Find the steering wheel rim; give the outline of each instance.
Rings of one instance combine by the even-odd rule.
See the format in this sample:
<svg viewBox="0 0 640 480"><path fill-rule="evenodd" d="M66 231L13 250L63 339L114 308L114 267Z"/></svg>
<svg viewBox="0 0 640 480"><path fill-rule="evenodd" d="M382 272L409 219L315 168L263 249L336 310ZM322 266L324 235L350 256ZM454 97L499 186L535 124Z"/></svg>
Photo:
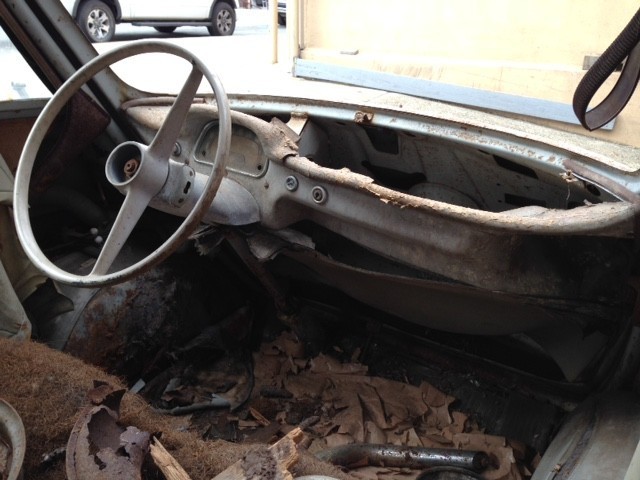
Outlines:
<svg viewBox="0 0 640 480"><path fill-rule="evenodd" d="M16 172L13 197L14 219L18 236L25 252L36 267L49 277L62 283L84 287L104 286L124 281L164 260L182 244L197 227L210 206L224 176L230 149L231 133L231 115L227 96L219 78L205 66L201 60L184 48L164 42L154 41L142 41L119 47L97 56L81 68L65 82L49 101L37 119L26 141ZM136 195L131 194L137 187L132 183L95 265L93 270L88 275L79 275L63 270L46 257L38 245L31 226L28 201L29 185L36 156L50 126L69 99L94 76L120 60L146 53L166 53L180 57L191 63L192 69L166 118L150 145L136 144L144 149L150 156L145 168L147 174L163 160L155 157L164 157L168 177L170 156L202 77L206 78L212 88L218 109L218 143L210 174L202 194L182 223L166 241L143 259L118 271L107 273L131 232L127 233L121 244L117 245L119 234L114 232L120 225L132 230L153 197L143 199L146 203L131 227L126 218L119 223L121 216L127 217L131 212L124 211L129 198L128 208L138 210ZM105 167L105 174L114 187L122 187L122 183L117 185L109 178L110 159L119 147L136 142L125 142L114 149ZM111 250L105 257L114 256L103 261L100 268L96 269L108 245L115 245L115 256ZM160 190L164 182L161 174L151 181L156 189L160 183ZM138 185L145 181L141 171L136 172L132 179L139 178ZM141 170L145 160L141 159ZM110 243L110 238L117 238Z"/></svg>

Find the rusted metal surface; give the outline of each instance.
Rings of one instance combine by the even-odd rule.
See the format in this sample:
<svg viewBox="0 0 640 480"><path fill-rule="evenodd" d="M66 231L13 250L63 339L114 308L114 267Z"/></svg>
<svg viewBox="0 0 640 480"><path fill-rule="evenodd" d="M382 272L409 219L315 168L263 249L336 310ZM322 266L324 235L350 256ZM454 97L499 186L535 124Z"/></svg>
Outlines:
<svg viewBox="0 0 640 480"><path fill-rule="evenodd" d="M137 159L133 158L126 162L124 166L124 173L126 178L131 178L134 176L138 169L140 165L140 163L139 159Z"/></svg>
<svg viewBox="0 0 640 480"><path fill-rule="evenodd" d="M498 291L526 295L591 299L617 288L595 278L625 278L631 257L636 226L636 206L627 202L611 201L600 203L583 184L568 185L560 176L568 153L562 148L496 135L486 132L439 124L432 125L399 115L394 121L404 130L418 132L425 138L400 137L401 153L393 157L393 166L424 162L425 174L429 179L444 169L457 194L467 196L486 208L490 195L493 209L505 201L501 195L511 195L516 203L543 197L550 207L529 206L504 212L470 208L418 196L380 184L362 169L361 162L378 153L370 149L342 148L349 141L339 135L342 130L358 135L352 116L350 124L321 123L338 149L330 159L300 157L281 127L235 112L232 119L256 135L269 162L268 169L259 177L232 175L254 198L260 210L260 225L275 230L286 228L302 220L311 220L379 254L412 267L441 275L451 280ZM215 111L206 105L196 105L192 110L186 142L195 141ZM136 121L153 128L160 122L153 108L132 107L127 111ZM565 208L566 199L572 191L578 205L584 198L588 205ZM338 116L348 113L329 109L323 114L318 107L313 113ZM493 155L505 155L505 168L497 166ZM385 125L385 116L377 113L371 124ZM495 174L501 174L500 187L495 187ZM437 160L446 153L445 163L446 169ZM297 180L295 189L287 179L291 177ZM448 173L454 163L460 172ZM410 161L404 157L416 151ZM583 278L593 279L587 286ZM485 192L477 196L481 186ZM310 115L307 125L315 119Z"/></svg>
<svg viewBox="0 0 640 480"><path fill-rule="evenodd" d="M84 307L76 306L79 310L64 320L72 326L63 350L88 362L132 378L140 375L147 365L143 363L168 347L171 341L182 342L198 333L207 321L206 314L202 309L202 299L197 297L196 288L192 280L176 275L175 271L165 266L161 266L133 279L121 284L96 290ZM79 289L78 294L82 296L86 289Z"/></svg>
<svg viewBox="0 0 640 480"><path fill-rule="evenodd" d="M355 113L354 120L357 124L368 124L372 122L374 117L374 113L368 112L359 111Z"/></svg>
<svg viewBox="0 0 640 480"><path fill-rule="evenodd" d="M267 122L257 117L236 111L231 111L231 120L234 125L241 126L255 133L260 143L262 151L267 158L274 159L281 159L297 153L298 148L295 142L291 141L290 135L296 135L295 131L291 129L281 122L276 124ZM182 154L186 161L193 160L189 157L198 155L194 150L196 141L200 136L201 132L217 117L217 110L214 106L198 103L192 105L188 120L183 130L183 139L192 148L184 148ZM126 112L132 119L148 129L148 134L150 138L153 133L161 124L168 110L168 106L162 105L162 101L155 102L154 99L150 99L154 107L149 109L146 103L140 105L135 103L128 107ZM238 165L229 164L227 168L233 170Z"/></svg>
<svg viewBox="0 0 640 480"><path fill-rule="evenodd" d="M571 136L560 142L544 142L542 138L477 124L470 126L383 109L367 120L367 129L357 122L359 108L299 101L291 110L305 115L299 145L306 141L313 154L308 158L299 156L286 127L234 112L234 122L254 135L268 161L259 176L243 171L243 165L253 165L251 160L231 167L229 176L245 188L259 206L260 226L282 232L305 220L337 234L326 258L340 258L345 243L353 242L368 251L419 272L415 278L394 277L394 295L380 295L379 291L389 292L388 277L376 270L379 260L354 255L332 264L314 256L314 235L303 244L312 250L300 249L300 242L290 242L291 256L311 267L327 282L370 305L429 327L464 333L496 334L526 331L562 321L599 328L623 319L630 307L626 284L633 261L638 209L633 201L619 201L603 182L568 181L566 166L573 159L590 164L604 156L568 142ZM209 105L198 105L193 107L182 144L196 143L216 112ZM151 130L161 123L162 109L138 106L128 109L129 116ZM413 290L424 276L437 279L427 289L432 292L445 290L467 302L419 301L426 289ZM416 189L396 187L375 175L379 171L422 178ZM378 151L374 135L387 135L398 154ZM425 197L448 188L450 201ZM454 314L443 314L442 304L460 306ZM455 204L454 197L471 199L466 205ZM468 312L483 312L481 321ZM271 289L278 303L283 295ZM287 250L286 244L271 257Z"/></svg>
<svg viewBox="0 0 640 480"><path fill-rule="evenodd" d="M118 424L120 403L125 390L115 390L105 383L99 383L95 385L98 391L90 391L89 396L95 406L86 408L78 417L67 443L66 460L66 472L68 480L118 480L124 478L138 480L142 479L141 470L144 458L149 449L150 435L133 427L123 427Z"/></svg>

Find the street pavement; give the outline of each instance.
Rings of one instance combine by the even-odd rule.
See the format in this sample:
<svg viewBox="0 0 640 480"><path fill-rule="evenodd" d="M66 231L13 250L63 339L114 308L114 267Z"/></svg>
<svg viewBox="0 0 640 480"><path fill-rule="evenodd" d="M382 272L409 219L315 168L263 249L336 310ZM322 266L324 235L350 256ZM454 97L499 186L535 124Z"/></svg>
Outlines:
<svg viewBox="0 0 640 480"><path fill-rule="evenodd" d="M294 82L291 72L292 62L288 53L288 41L285 27L279 26L277 38L277 63L273 63L273 47L270 26L270 12L266 9L252 8L254 9L237 9L237 29L231 37L211 37L205 27L181 27L171 34L163 34L150 27L141 27L124 24L118 25L113 42L93 45L98 52L103 52L132 41L151 39L158 39L180 45L195 54L215 73L219 76L227 91L235 93L255 93L274 88L285 90L277 86ZM158 92L163 91L169 92L176 91L184 81L187 65L179 65L184 62L166 57L161 60L145 55L121 67L115 66L116 73L130 84Z"/></svg>

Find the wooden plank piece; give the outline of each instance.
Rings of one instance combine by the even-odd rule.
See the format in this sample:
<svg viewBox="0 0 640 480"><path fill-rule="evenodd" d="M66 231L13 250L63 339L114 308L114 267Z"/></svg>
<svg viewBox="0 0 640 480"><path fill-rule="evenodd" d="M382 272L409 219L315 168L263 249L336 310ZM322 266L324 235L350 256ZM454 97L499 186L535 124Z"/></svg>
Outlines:
<svg viewBox="0 0 640 480"><path fill-rule="evenodd" d="M150 446L150 452L155 464L161 471L167 480L191 480L190 476L187 473L175 459L164 447L157 438L154 437L153 441Z"/></svg>
<svg viewBox="0 0 640 480"><path fill-rule="evenodd" d="M213 480L250 480L254 479L267 480L294 480L289 470L298 460L297 445L304 439L304 434L301 429L296 428L270 447L263 446L250 451L240 460L216 476Z"/></svg>

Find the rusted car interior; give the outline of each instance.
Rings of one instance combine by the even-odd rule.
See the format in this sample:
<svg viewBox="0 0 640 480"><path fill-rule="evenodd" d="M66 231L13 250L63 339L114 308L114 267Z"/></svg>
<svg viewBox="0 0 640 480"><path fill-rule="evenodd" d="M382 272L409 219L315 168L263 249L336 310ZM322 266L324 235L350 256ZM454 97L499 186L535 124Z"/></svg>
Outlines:
<svg viewBox="0 0 640 480"><path fill-rule="evenodd" d="M4 118L0 123L4 159L15 174L13 206L17 235L28 258L48 279L25 304L33 326L33 340L106 370L166 417L189 413L189 426L201 439L268 444L297 426L316 442L312 450L322 461L346 467L383 453L357 450L357 443L425 447L432 460L442 447L461 458L433 464L442 469L422 472L427 464L395 463L388 456L370 463L424 478L582 478L585 471L606 467L612 478L627 479L639 444L637 289L638 150L486 113L393 94L361 101L346 87L335 86L335 97L321 98L227 93L215 74L187 50L161 42L140 41L88 60L81 46L72 51L56 45L78 72L66 80L35 43L25 39L22 49L55 89L45 108L35 118ZM154 95L129 87L107 68L122 58L158 52L184 59L192 68L178 96ZM389 393L403 384L410 404L417 388L428 407L393 424ZM309 370L346 395L327 409L324 395L290 379ZM370 399L353 385L366 379L379 394L387 427L366 428L376 418ZM19 12L2 3L3 26L16 41L27 33ZM64 466L32 459L27 468L28 478L58 478ZM44 25L64 13L58 5L48 11L37 1L32 10ZM337 418L353 406L347 398L359 398L359 423ZM302 462L306 473L350 476L349 470L335 471ZM498 448L461 441L478 432L486 445L500 437ZM358 379L344 385L330 375L342 369ZM212 466L192 478L220 473ZM268 369L274 357L279 357L278 374ZM349 444L332 458L327 449ZM197 93L202 80L213 93ZM15 350L2 344L9 359Z"/></svg>

